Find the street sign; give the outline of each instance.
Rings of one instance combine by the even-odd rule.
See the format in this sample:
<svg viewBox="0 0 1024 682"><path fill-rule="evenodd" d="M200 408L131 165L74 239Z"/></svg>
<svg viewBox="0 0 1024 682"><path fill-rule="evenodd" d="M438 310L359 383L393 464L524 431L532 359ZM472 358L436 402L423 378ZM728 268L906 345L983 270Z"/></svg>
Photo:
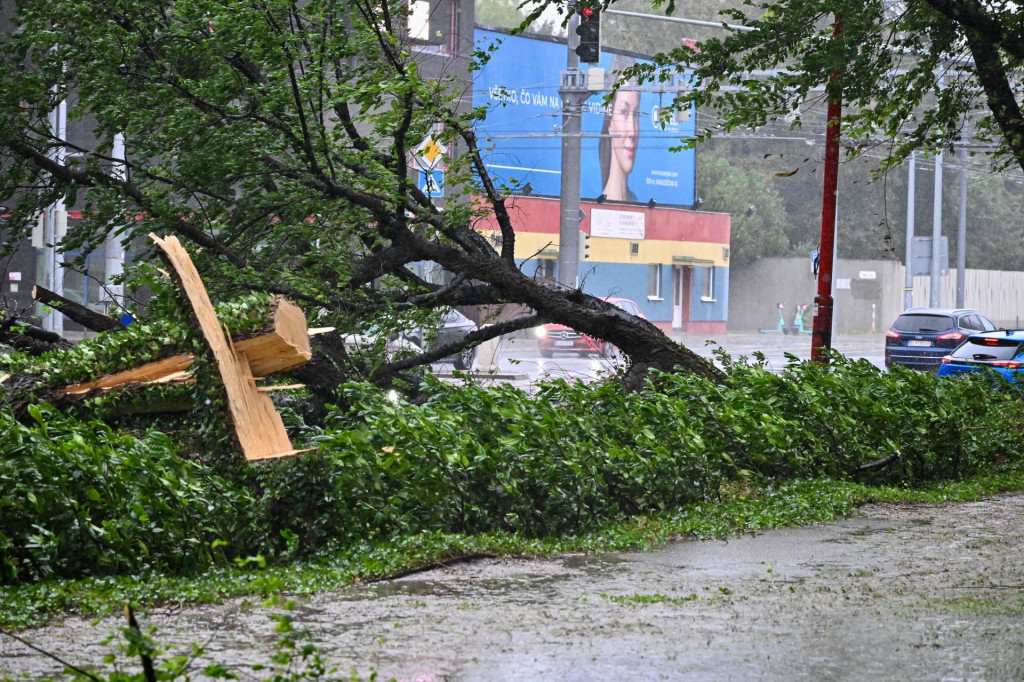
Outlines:
<svg viewBox="0 0 1024 682"><path fill-rule="evenodd" d="M444 196L444 171L440 169L435 170L420 171L420 189L427 197L439 197Z"/></svg>
<svg viewBox="0 0 1024 682"><path fill-rule="evenodd" d="M917 276L930 275L932 262L932 236L914 236L912 243L912 275ZM944 276L948 274L949 269L948 240L946 236L941 236L940 241L939 268L940 274Z"/></svg>
<svg viewBox="0 0 1024 682"><path fill-rule="evenodd" d="M442 161L444 156L447 152L447 147L435 140L432 136L427 136L413 152L414 161L417 167L423 171L433 171Z"/></svg>

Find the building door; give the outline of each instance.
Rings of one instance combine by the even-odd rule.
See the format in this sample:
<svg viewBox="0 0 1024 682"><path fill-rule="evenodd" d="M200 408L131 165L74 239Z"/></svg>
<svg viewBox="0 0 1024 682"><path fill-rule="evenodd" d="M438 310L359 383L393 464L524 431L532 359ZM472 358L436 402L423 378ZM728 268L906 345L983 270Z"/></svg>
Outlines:
<svg viewBox="0 0 1024 682"><path fill-rule="evenodd" d="M691 278L692 269L689 267L673 266L673 305L672 328L681 330L685 332L690 318L690 300Z"/></svg>

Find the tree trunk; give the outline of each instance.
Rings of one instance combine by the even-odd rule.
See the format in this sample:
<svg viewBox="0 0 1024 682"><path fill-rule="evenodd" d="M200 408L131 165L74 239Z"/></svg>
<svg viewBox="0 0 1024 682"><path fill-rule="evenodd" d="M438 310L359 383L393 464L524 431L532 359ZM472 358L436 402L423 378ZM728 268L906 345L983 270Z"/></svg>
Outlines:
<svg viewBox="0 0 1024 682"><path fill-rule="evenodd" d="M516 303L528 306L535 311L539 322L557 322L571 327L579 332L614 344L631 361L624 379L630 388L636 390L642 386L648 371L652 369L668 372L683 370L717 383L724 383L725 375L711 363L670 338L651 322L634 316L600 298L585 293L580 290L556 289L526 276L516 265L498 257L496 253L467 254L420 243L424 257L436 261L448 269L493 286L501 299L494 303Z"/></svg>
<svg viewBox="0 0 1024 682"><path fill-rule="evenodd" d="M28 323L20 319L14 313L6 313L0 322L0 343L35 356L54 350L70 348L74 345L57 334Z"/></svg>

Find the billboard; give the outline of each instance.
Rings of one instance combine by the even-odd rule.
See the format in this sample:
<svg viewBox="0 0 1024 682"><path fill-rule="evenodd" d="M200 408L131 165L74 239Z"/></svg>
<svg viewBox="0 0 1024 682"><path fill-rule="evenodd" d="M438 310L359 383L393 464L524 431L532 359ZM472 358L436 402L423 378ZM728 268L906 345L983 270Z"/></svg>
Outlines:
<svg viewBox="0 0 1024 682"><path fill-rule="evenodd" d="M490 60L475 74L473 90L473 106L487 108L487 117L475 127L490 171L498 183L530 184L535 195L560 196L562 103L558 91L568 49L564 43L477 29L474 34L478 50L495 44ZM581 198L594 199L603 194L607 200L646 203L653 198L657 204L690 206L694 202L695 154L693 150L672 152L682 138L695 135L695 119L662 125L657 112L673 100L675 92L620 91L613 103L605 105L605 92L597 92L585 102L582 117ZM630 56L605 51L599 64L609 75L637 61Z"/></svg>

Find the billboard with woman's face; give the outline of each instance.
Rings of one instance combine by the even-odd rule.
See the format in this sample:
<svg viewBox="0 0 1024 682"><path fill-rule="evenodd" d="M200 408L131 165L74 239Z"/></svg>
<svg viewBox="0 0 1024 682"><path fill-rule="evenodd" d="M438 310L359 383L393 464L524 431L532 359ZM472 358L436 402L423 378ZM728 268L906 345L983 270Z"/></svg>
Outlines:
<svg viewBox="0 0 1024 682"><path fill-rule="evenodd" d="M562 104L558 91L566 61L566 44L478 29L475 34L478 48L496 46L489 61L475 74L473 106L487 108L487 117L476 128L489 170L499 183L531 185L533 194L556 196L560 194ZM634 89L636 83L627 83L609 104L604 103L607 93L597 92L585 102L582 118L581 198L594 199L603 194L608 201L654 202L665 205L690 205L694 202L695 155L693 150L671 152L685 138L694 136L694 117L684 122L669 121L663 125L658 111L670 104L676 93ZM600 65L610 76L636 62L632 57L604 52Z"/></svg>

